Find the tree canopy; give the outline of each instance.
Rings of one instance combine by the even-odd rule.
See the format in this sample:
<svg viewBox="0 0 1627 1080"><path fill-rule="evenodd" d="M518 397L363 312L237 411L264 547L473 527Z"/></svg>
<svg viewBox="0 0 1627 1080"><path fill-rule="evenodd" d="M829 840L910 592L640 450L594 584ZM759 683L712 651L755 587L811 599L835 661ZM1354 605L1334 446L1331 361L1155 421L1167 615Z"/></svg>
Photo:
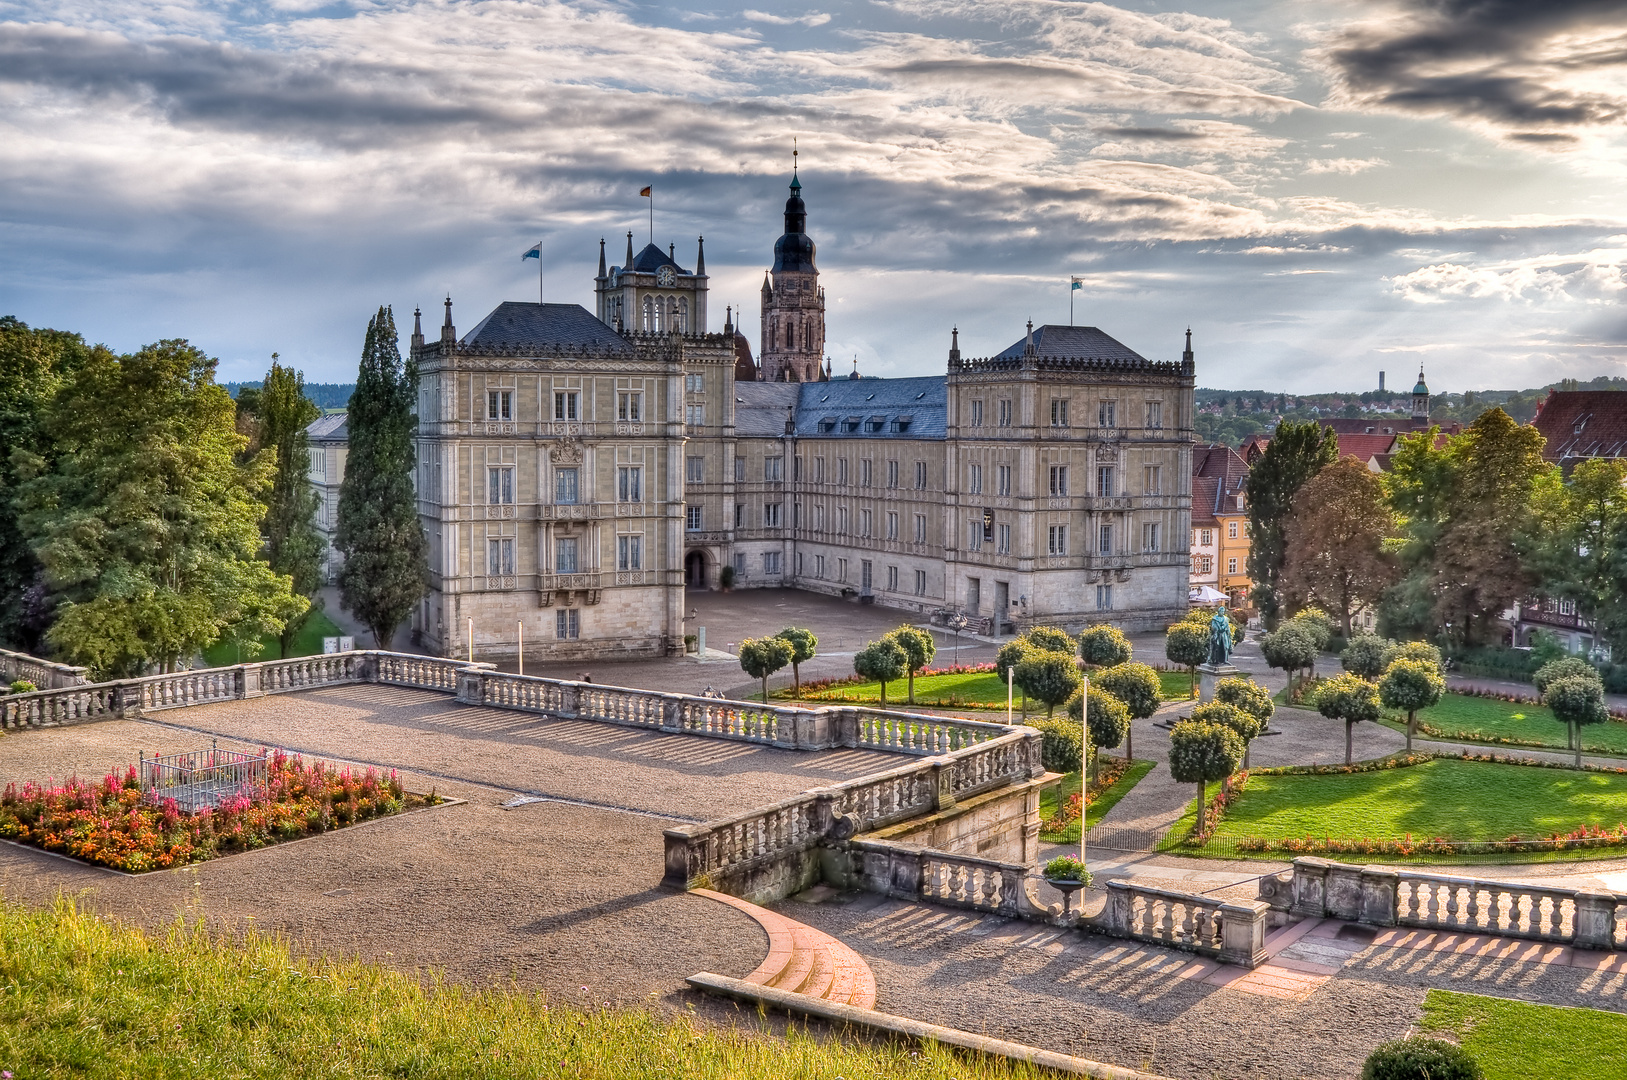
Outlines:
<svg viewBox="0 0 1627 1080"><path fill-rule="evenodd" d="M1072 650L1067 652L1051 651L1034 648L1026 651L1014 668L1014 682L1023 688L1025 696L1034 698L1047 706L1047 716L1053 715L1056 706L1065 703L1080 685L1081 678Z"/></svg>
<svg viewBox="0 0 1627 1080"><path fill-rule="evenodd" d="M800 663L813 659L816 654L818 638L810 629L796 627L785 627L776 636L786 641L792 648L791 664L793 669L794 687L794 696L800 698Z"/></svg>
<svg viewBox="0 0 1627 1080"><path fill-rule="evenodd" d="M1346 639L1352 634L1352 618L1363 608L1376 604L1395 577L1392 560L1384 553L1384 542L1395 526L1378 477L1354 457L1345 457L1323 467L1295 493L1283 526L1284 552L1280 583L1281 600L1291 609L1314 604L1333 612Z"/></svg>
<svg viewBox="0 0 1627 1080"><path fill-rule="evenodd" d="M739 664L745 673L761 680L763 701L768 702L767 678L791 663L794 648L787 640L778 636L753 639L748 638L740 642L738 649Z"/></svg>
<svg viewBox="0 0 1627 1080"><path fill-rule="evenodd" d="M1419 710L1437 705L1446 691L1446 682L1436 667L1424 661L1403 658L1395 661L1384 672L1378 686L1381 703L1388 708L1405 711L1407 715L1407 749L1410 753L1416 728L1416 715Z"/></svg>
<svg viewBox="0 0 1627 1080"><path fill-rule="evenodd" d="M881 707L886 708L886 687L888 683L902 677L908 669L908 655L897 642L888 637L884 637L867 645L856 653L853 661L855 673L863 678L877 681L880 685Z"/></svg>
<svg viewBox="0 0 1627 1080"><path fill-rule="evenodd" d="M910 625L904 625L890 632L888 637L897 643L905 652L907 659L908 699L910 704L914 704L914 691L913 682L916 672L931 662L937 651L935 641L929 632Z"/></svg>
<svg viewBox="0 0 1627 1080"><path fill-rule="evenodd" d="M1338 456L1335 433L1312 421L1301 422L1285 421L1279 424L1265 452L1250 470L1246 491L1250 530L1250 549L1246 566L1253 584L1252 595L1268 626L1274 626L1282 607L1280 579L1286 552L1285 524L1299 489Z"/></svg>
<svg viewBox="0 0 1627 1080"><path fill-rule="evenodd" d="M1325 717L1344 721L1346 728L1346 764L1352 761L1354 724L1363 721L1376 722L1382 714L1378 687L1354 674L1346 672L1327 679L1317 687L1316 702L1318 710Z"/></svg>
<svg viewBox="0 0 1627 1080"><path fill-rule="evenodd" d="M1223 724L1189 719L1177 723L1172 727L1170 736L1169 765L1171 777L1179 783L1194 783L1198 785L1198 821L1201 828L1206 812L1206 787L1209 782L1224 780L1236 770L1245 752L1244 742L1231 728Z"/></svg>
<svg viewBox="0 0 1627 1080"><path fill-rule="evenodd" d="M1116 626L1100 625L1087 628L1079 637L1079 655L1085 663L1094 666L1110 666L1130 661L1132 657L1132 647L1127 637Z"/></svg>
<svg viewBox="0 0 1627 1080"><path fill-rule="evenodd" d="M275 572L290 577L293 591L311 601L316 608L314 597L323 582L324 544L314 525L320 499L308 479L308 449L307 426L321 415L315 405L305 396L303 374L278 364L275 356L259 393L259 428L262 445L271 453L275 467L264 525L267 561ZM287 654L295 633L309 613L288 621L282 632L283 652Z"/></svg>

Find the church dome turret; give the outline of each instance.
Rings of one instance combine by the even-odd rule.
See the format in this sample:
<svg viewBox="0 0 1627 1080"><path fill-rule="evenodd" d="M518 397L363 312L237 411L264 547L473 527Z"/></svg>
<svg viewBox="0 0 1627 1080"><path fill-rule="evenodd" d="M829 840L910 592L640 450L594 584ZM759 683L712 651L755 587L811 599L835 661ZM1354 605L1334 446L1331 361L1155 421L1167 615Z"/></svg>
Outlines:
<svg viewBox="0 0 1627 1080"><path fill-rule="evenodd" d="M816 270L815 259L816 247L814 241L806 234L806 206L801 194L801 183L794 173L784 215L784 233L775 243L773 272L812 272Z"/></svg>

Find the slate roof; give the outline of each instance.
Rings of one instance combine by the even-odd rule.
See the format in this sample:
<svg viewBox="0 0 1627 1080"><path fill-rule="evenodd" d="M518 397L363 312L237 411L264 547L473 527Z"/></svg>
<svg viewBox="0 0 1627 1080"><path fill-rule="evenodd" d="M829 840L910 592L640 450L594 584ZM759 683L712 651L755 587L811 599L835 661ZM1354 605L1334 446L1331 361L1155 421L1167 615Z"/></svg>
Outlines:
<svg viewBox="0 0 1627 1080"><path fill-rule="evenodd" d="M1543 452L1545 459L1554 462L1584 458L1613 458L1627 456L1627 391L1564 391L1550 390L1548 396L1541 404L1532 424L1547 440Z"/></svg>
<svg viewBox="0 0 1627 1080"><path fill-rule="evenodd" d="M691 271L679 266L669 254L652 243L648 243L636 256L631 268L634 272L653 273L664 265L671 265L677 274L688 275ZM628 268L617 268L622 271Z"/></svg>
<svg viewBox="0 0 1627 1080"><path fill-rule="evenodd" d="M543 350L553 346L594 347L612 353L633 354L634 348L605 323L577 304L536 304L509 301L501 303L461 339L462 347L519 347Z"/></svg>
<svg viewBox="0 0 1627 1080"><path fill-rule="evenodd" d="M796 435L828 437L946 439L947 417L947 377L931 376L910 378L841 380L794 384L799 390ZM821 430L821 422L834 422L830 430ZM857 421L857 430L846 430L852 421ZM899 431L900 421L907 421L907 427ZM880 421L880 430L871 430L876 421Z"/></svg>
<svg viewBox="0 0 1627 1080"><path fill-rule="evenodd" d="M307 439L345 442L348 438L348 412L343 410L332 414L321 416L306 427Z"/></svg>
<svg viewBox="0 0 1627 1080"><path fill-rule="evenodd" d="M1035 353L1040 356L1064 359L1124 361L1147 363L1146 359L1096 327L1055 325L1048 324L1033 329ZM995 359L1021 358L1025 354L1026 336L996 355Z"/></svg>
<svg viewBox="0 0 1627 1080"><path fill-rule="evenodd" d="M736 382L735 387L735 428L737 436L778 437L783 435L788 406L794 409L799 397L801 384L788 383Z"/></svg>

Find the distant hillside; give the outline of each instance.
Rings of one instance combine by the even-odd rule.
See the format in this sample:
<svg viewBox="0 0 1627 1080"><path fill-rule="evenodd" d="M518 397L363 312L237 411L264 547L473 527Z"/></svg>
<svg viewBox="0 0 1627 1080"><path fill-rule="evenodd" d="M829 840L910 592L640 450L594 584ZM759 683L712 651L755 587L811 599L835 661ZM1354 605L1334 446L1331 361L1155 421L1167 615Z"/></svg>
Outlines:
<svg viewBox="0 0 1627 1080"><path fill-rule="evenodd" d="M304 388L305 396L323 411L345 409L355 388L355 384L305 383ZM258 389L262 384L259 380L240 382L229 382L222 384L235 400L241 389L250 388Z"/></svg>

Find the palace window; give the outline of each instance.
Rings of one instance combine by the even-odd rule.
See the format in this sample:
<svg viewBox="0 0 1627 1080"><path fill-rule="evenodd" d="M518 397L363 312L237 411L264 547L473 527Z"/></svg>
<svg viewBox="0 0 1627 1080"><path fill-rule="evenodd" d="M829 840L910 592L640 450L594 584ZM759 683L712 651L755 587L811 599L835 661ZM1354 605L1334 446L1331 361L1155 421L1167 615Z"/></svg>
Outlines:
<svg viewBox="0 0 1627 1080"><path fill-rule="evenodd" d="M632 422L639 422L642 418L642 392L619 392L618 397L618 420Z"/></svg>
<svg viewBox="0 0 1627 1080"><path fill-rule="evenodd" d="M688 393L705 393L705 380L704 373L691 373L685 375L685 388Z"/></svg>
<svg viewBox="0 0 1627 1080"><path fill-rule="evenodd" d="M1227 529L1228 539L1239 539L1238 522L1234 520L1227 523Z"/></svg>
<svg viewBox="0 0 1627 1080"><path fill-rule="evenodd" d="M1008 427L1012 426L1012 403L1010 399L999 399L998 404L998 426L1003 427Z"/></svg>
<svg viewBox="0 0 1627 1080"><path fill-rule="evenodd" d="M576 573L578 569L578 540L574 538L557 538L555 545L556 551L555 572L562 574Z"/></svg>
<svg viewBox="0 0 1627 1080"><path fill-rule="evenodd" d="M887 581L886 590L894 592L898 591L899 585L899 575L897 566L888 566L887 571Z"/></svg>
<svg viewBox="0 0 1627 1080"><path fill-rule="evenodd" d="M1211 546L1213 542L1213 533L1211 529L1206 528L1199 530L1199 546Z"/></svg>
<svg viewBox="0 0 1627 1080"><path fill-rule="evenodd" d="M982 426L983 420L983 401L980 399L975 399L970 402L970 426L977 427Z"/></svg>
<svg viewBox="0 0 1627 1080"><path fill-rule="evenodd" d="M982 465L974 463L969 465L969 476L968 489L970 494L981 494L983 489L982 472Z"/></svg>
<svg viewBox="0 0 1627 1080"><path fill-rule="evenodd" d="M624 535L617 538L617 568L622 571L637 570L642 569L641 555L642 543L642 535Z"/></svg>
<svg viewBox="0 0 1627 1080"><path fill-rule="evenodd" d="M1058 556L1067 554L1067 525L1050 525L1048 529L1048 554Z"/></svg>
<svg viewBox="0 0 1627 1080"><path fill-rule="evenodd" d="M1113 609L1112 585L1106 584L1096 586L1096 605L1098 611L1109 611Z"/></svg>
<svg viewBox="0 0 1627 1080"><path fill-rule="evenodd" d="M1198 558L1198 573L1206 575L1213 571L1213 556L1203 555Z"/></svg>
<svg viewBox="0 0 1627 1080"><path fill-rule="evenodd" d="M872 528L872 511L869 509L861 509L859 512L859 535L862 537L870 537L873 535Z"/></svg>
<svg viewBox="0 0 1627 1080"><path fill-rule="evenodd" d="M1144 469L1144 493L1148 495L1161 495L1161 466L1155 465L1146 465Z"/></svg>
<svg viewBox="0 0 1627 1080"><path fill-rule="evenodd" d="M1068 495L1067 475L1068 471L1066 465L1052 465L1049 470L1050 484L1050 495L1055 496L1064 496Z"/></svg>
<svg viewBox="0 0 1627 1080"><path fill-rule="evenodd" d="M686 425L696 427L705 426L705 404L687 404L686 409Z"/></svg>
<svg viewBox="0 0 1627 1080"><path fill-rule="evenodd" d="M1111 400L1104 400L1099 403L1098 412L1098 426L1105 428L1116 428L1116 402Z"/></svg>
<svg viewBox="0 0 1627 1080"><path fill-rule="evenodd" d="M686 531L702 531L703 525L702 506L686 506Z"/></svg>
<svg viewBox="0 0 1627 1080"><path fill-rule="evenodd" d="M925 515L918 514L914 516L914 538L916 543L925 543L927 539L927 520Z"/></svg>
<svg viewBox="0 0 1627 1080"><path fill-rule="evenodd" d="M1149 429L1162 429L1162 401L1148 401L1145 408L1145 427Z"/></svg>
<svg viewBox="0 0 1627 1080"><path fill-rule="evenodd" d="M642 466L619 466L617 470L617 488L618 502L642 502Z"/></svg>
<svg viewBox="0 0 1627 1080"><path fill-rule="evenodd" d="M849 480L849 461L844 457L838 460L838 484L844 486L848 484Z"/></svg>
<svg viewBox="0 0 1627 1080"><path fill-rule="evenodd" d="M927 591L927 573L923 570L915 570L915 591L916 595L925 595Z"/></svg>
<svg viewBox="0 0 1627 1080"><path fill-rule="evenodd" d="M916 462L915 488L918 490L924 490L927 486L927 464L924 460Z"/></svg>
<svg viewBox="0 0 1627 1080"><path fill-rule="evenodd" d="M515 574L514 563L514 540L510 538L488 539L488 550L487 571L488 575L511 575Z"/></svg>
<svg viewBox="0 0 1627 1080"><path fill-rule="evenodd" d="M560 640L574 640L579 638L580 632L580 609L575 608L561 609L556 612L556 638Z"/></svg>
<svg viewBox="0 0 1627 1080"><path fill-rule="evenodd" d="M983 524L980 516L968 522L968 540L967 547L969 551L981 551L983 536Z"/></svg>
<svg viewBox="0 0 1627 1080"><path fill-rule="evenodd" d="M897 460L889 460L887 463L887 487L896 489L899 485L899 464Z"/></svg>
<svg viewBox="0 0 1627 1080"><path fill-rule="evenodd" d="M1068 399L1052 398L1051 403L1051 427L1068 427Z"/></svg>
<svg viewBox="0 0 1627 1080"><path fill-rule="evenodd" d="M1143 524L1143 550L1147 553L1157 553L1160 549L1160 532L1158 523L1149 522Z"/></svg>
<svg viewBox="0 0 1627 1080"><path fill-rule="evenodd" d="M579 393L573 392L556 392L554 396L555 402L554 415L555 421L574 421L579 419Z"/></svg>
<svg viewBox="0 0 1627 1080"><path fill-rule="evenodd" d="M512 391L488 391L488 420L507 420L513 419L512 408Z"/></svg>
<svg viewBox="0 0 1627 1080"><path fill-rule="evenodd" d="M764 552L762 558L764 575L781 575L781 552Z"/></svg>
<svg viewBox="0 0 1627 1080"><path fill-rule="evenodd" d="M764 458L764 480L770 482L777 482L783 479L784 456L773 456Z"/></svg>
<svg viewBox="0 0 1627 1080"><path fill-rule="evenodd" d="M873 460L868 458L860 460L860 486L867 487L872 486L873 478Z"/></svg>
<svg viewBox="0 0 1627 1080"><path fill-rule="evenodd" d="M488 471L488 504L514 504L514 469L510 467L490 467Z"/></svg>
<svg viewBox="0 0 1627 1080"><path fill-rule="evenodd" d="M1012 470L1010 465L998 465L996 469L997 475L997 495L1011 496L1011 480Z"/></svg>
<svg viewBox="0 0 1627 1080"><path fill-rule="evenodd" d="M1109 556L1113 554L1113 528L1111 524L1103 524L1099 526L1098 545L1098 551L1100 555Z"/></svg>
<svg viewBox="0 0 1627 1080"><path fill-rule="evenodd" d="M886 521L887 523L887 533L886 538L890 540L894 540L898 539L898 514L895 512L888 512Z"/></svg>
<svg viewBox="0 0 1627 1080"><path fill-rule="evenodd" d="M1238 573L1238 560L1235 556L1227 559L1227 574L1234 575Z"/></svg>
<svg viewBox="0 0 1627 1080"><path fill-rule="evenodd" d="M998 524L996 533L997 541L997 554L1010 554L1011 546L1011 527L1008 523Z"/></svg>
<svg viewBox="0 0 1627 1080"><path fill-rule="evenodd" d="M705 460L703 456L687 456L686 461L686 484L697 485L704 483L705 467Z"/></svg>
<svg viewBox="0 0 1627 1080"><path fill-rule="evenodd" d="M1098 466L1097 472L1098 476L1097 489L1097 497L1112 497L1115 492L1114 468L1110 466Z"/></svg>
<svg viewBox="0 0 1627 1080"><path fill-rule="evenodd" d="M763 524L765 528L778 528L782 526L782 503L764 503L764 517Z"/></svg>
<svg viewBox="0 0 1627 1080"><path fill-rule="evenodd" d="M562 505L573 505L578 503L580 494L578 481L579 470L573 467L555 469L555 502Z"/></svg>

